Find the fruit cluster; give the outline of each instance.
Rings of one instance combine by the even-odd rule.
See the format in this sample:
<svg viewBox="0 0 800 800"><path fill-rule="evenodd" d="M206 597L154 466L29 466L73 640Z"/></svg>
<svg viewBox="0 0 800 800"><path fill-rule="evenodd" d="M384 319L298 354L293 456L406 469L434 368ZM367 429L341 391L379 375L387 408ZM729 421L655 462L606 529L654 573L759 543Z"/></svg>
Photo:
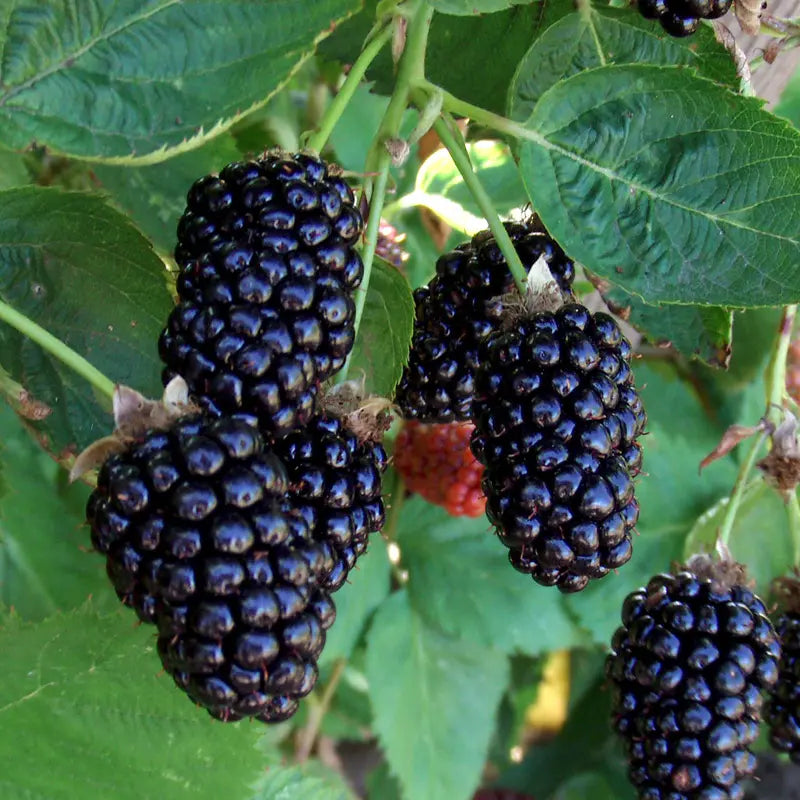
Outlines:
<svg viewBox="0 0 800 800"><path fill-rule="evenodd" d="M364 227L351 190L327 163L301 152L228 165L218 175L201 178L189 190L187 208L177 227L178 299L159 342L165 384L180 375L200 410L135 438L103 464L86 509L94 547L106 556L107 570L120 599L158 629L158 651L165 669L190 698L224 722L253 716L268 723L290 717L317 680L317 661L336 612L330 594L339 589L385 517L380 485L387 463L379 426L355 434L345 416L332 415L320 402L320 383L341 369L354 341L354 292L362 280L362 264L354 246Z"/></svg>
<svg viewBox="0 0 800 800"><path fill-rule="evenodd" d="M526 223L505 223L506 230L526 270L544 262L563 304L551 311L529 310L518 293L510 270L492 234L487 230L438 260L434 279L415 293L416 319L409 362L397 391L397 402L407 418L427 422L472 420L471 450L485 470L481 483L488 517L507 548L512 565L542 584L573 593L627 562L631 556L631 533L639 515L632 482L641 468L641 451L637 441L644 429L646 416L630 370L631 347L611 317L562 300L570 298L575 266L534 217ZM410 488L448 507L447 492L462 493L464 481L455 470L437 467L443 459L431 455L433 434L423 440L417 427L407 426L408 433L398 439L397 463ZM425 441L428 449L414 448L419 455L407 452L409 444ZM456 450L449 463L461 461Z"/></svg>
<svg viewBox="0 0 800 800"><path fill-rule="evenodd" d="M641 15L648 19L657 19L664 30L673 37L687 37L696 31L700 24L701 19L716 19L725 15L732 6L732 0L637 0L637 6Z"/></svg>

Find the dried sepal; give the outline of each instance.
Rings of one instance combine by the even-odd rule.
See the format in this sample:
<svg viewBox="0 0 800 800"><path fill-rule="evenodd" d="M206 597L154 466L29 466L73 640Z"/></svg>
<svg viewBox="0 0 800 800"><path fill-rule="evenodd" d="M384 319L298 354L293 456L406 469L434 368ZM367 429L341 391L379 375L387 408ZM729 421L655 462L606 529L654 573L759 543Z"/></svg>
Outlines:
<svg viewBox="0 0 800 800"><path fill-rule="evenodd" d="M772 447L768 455L757 464L764 474L766 480L788 498L800 483L800 442L798 442L798 421L792 412L785 410L783 419L772 434Z"/></svg>
<svg viewBox="0 0 800 800"><path fill-rule="evenodd" d="M151 400L130 387L119 385L115 386L113 398L114 432L92 443L77 456L70 470L70 481L75 481L91 470L99 467L113 454L123 452L150 430L166 430L181 416L199 412L199 408L189 401L188 386L183 378L176 376L167 385L160 400Z"/></svg>
<svg viewBox="0 0 800 800"><path fill-rule="evenodd" d="M757 426L753 426L731 425L724 433L718 445L700 462L699 471L700 471L715 461L725 456L729 453L740 443L746 439L760 432L769 431L772 425L766 420L762 419Z"/></svg>
<svg viewBox="0 0 800 800"><path fill-rule="evenodd" d="M762 0L735 0L734 8L735 14L740 26L745 33L754 36L759 34L760 30L761 18L763 10L766 5Z"/></svg>
<svg viewBox="0 0 800 800"><path fill-rule="evenodd" d="M386 398L378 396L365 396L365 375L362 379L346 381L331 388L321 399L321 405L323 412L342 420L347 428L361 441L369 441L380 442L391 425L394 416L401 416L401 411Z"/></svg>
<svg viewBox="0 0 800 800"><path fill-rule="evenodd" d="M796 613L800 613L800 568L794 567L792 576L785 576L777 578L772 582L772 590L781 608L788 612Z"/></svg>
<svg viewBox="0 0 800 800"><path fill-rule="evenodd" d="M692 556L685 562L685 568L701 579L710 580L715 591L723 591L728 590L734 586L742 586L751 587L755 583L748 577L746 565L735 561L726 545L718 541L716 547L716 556L706 553L699 553Z"/></svg>

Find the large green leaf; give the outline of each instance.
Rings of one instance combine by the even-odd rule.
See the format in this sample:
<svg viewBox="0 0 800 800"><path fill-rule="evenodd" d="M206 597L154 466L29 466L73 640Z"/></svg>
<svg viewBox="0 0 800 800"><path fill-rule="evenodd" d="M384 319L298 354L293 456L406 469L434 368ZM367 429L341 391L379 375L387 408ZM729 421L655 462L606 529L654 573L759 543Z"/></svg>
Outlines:
<svg viewBox="0 0 800 800"><path fill-rule="evenodd" d="M730 360L733 316L731 310L712 306L651 305L617 287L611 287L602 293L605 301L657 346L668 342L676 350L691 358L697 358L713 367L726 366Z"/></svg>
<svg viewBox="0 0 800 800"><path fill-rule="evenodd" d="M178 221L185 209L187 191L195 180L209 173L217 173L228 163L237 160L241 155L231 134L223 134L197 149L171 158L157 165L149 166L133 166L97 165L93 171L116 205L127 213L160 251L171 254L176 244L176 229Z"/></svg>
<svg viewBox="0 0 800 800"><path fill-rule="evenodd" d="M800 133L762 109L758 100L739 96L680 67L607 66L572 76L544 92L525 126L527 139L521 146L520 161L527 190L547 229L572 257L647 301L737 306L780 305L800 299L800 237L795 219L800 189Z"/></svg>
<svg viewBox="0 0 800 800"><path fill-rule="evenodd" d="M23 155L4 148L0 146L0 189L7 189L19 186L28 185L31 181L31 176L27 168Z"/></svg>
<svg viewBox="0 0 800 800"><path fill-rule="evenodd" d="M479 208L446 149L440 148L430 155L421 166L412 192L401 199L400 205L404 207L417 206L426 207L453 228L469 235L485 229L487 225ZM506 216L511 210L526 205L527 196L516 166L505 144L491 140L482 140L468 144L468 151L475 171L492 200L497 212Z"/></svg>
<svg viewBox="0 0 800 800"><path fill-rule="evenodd" d="M66 485L66 473L36 445L22 428L16 415L7 406L0 406L0 465L2 469L4 493L0 501L0 605L11 607L25 620L42 619L58 610L66 611L81 604L91 595L95 603L110 607L116 606L116 598L106 577L104 559L87 551L89 540L84 511L88 489L82 485Z"/></svg>
<svg viewBox="0 0 800 800"><path fill-rule="evenodd" d="M116 382L130 385L153 396L160 395L159 365L156 342L172 304L166 285L164 266L138 231L118 212L94 195L28 186L0 193L0 298L68 345ZM0 363L29 392L53 410L44 421L32 424L45 436L47 446L59 452L64 448L80 448L110 431L111 418L86 381L75 374L52 355L6 326L0 327Z"/></svg>
<svg viewBox="0 0 800 800"><path fill-rule="evenodd" d="M584 70L611 64L654 64L691 66L704 76L737 89L739 82L732 58L724 46L718 42L711 27L703 25L692 38L682 39L663 36L663 30L657 22L644 19L634 8L616 8L587 5L582 10L561 18L536 39L520 63L508 92L508 114L515 119L526 120L543 93L561 80Z"/></svg>
<svg viewBox="0 0 800 800"><path fill-rule="evenodd" d="M351 358L350 376L356 378L361 370L366 378L366 387L371 393L391 397L407 362L413 327L415 309L411 290L407 280L397 268L377 257L374 261L364 311Z"/></svg>
<svg viewBox="0 0 800 800"><path fill-rule="evenodd" d="M478 783L493 727L495 711L508 678L508 665L505 657L497 651L445 636L429 626L414 611L404 590L392 595L376 612L368 638L367 675L374 716L374 727L391 769L398 778L407 800L467 800Z"/></svg>
<svg viewBox="0 0 800 800"><path fill-rule="evenodd" d="M360 558L348 578L348 584L345 589L334 596L337 611L335 624L328 632L326 645L320 658L320 662L323 666L340 658L349 658L371 614L390 592L390 567L385 543L376 536L370 544L368 551Z"/></svg>
<svg viewBox="0 0 800 800"><path fill-rule="evenodd" d="M715 447L724 429L711 419L694 389L680 378L676 370L670 364L655 369L646 364L636 369L636 377L648 415L647 435L640 440L644 450L644 474L637 483L636 494L642 511L633 543L633 557L618 573L593 582L583 591L567 598L567 605L597 642L607 644L614 629L619 623L619 614L623 599L631 591L647 582L653 574L669 569L673 561L681 559L685 538L697 517L714 502L729 492L736 476L736 465L730 457L715 463L698 475L698 467L702 458Z"/></svg>
<svg viewBox="0 0 800 800"><path fill-rule="evenodd" d="M775 109L775 113L785 117L791 121L796 127L800 127L800 70L797 70L792 78L785 88Z"/></svg>
<svg viewBox="0 0 800 800"><path fill-rule="evenodd" d="M230 125L248 111L263 104L314 50L316 42L341 19L361 6L358 0L272 0L266 3L247 0L121 0L111 3L101 0L8 0L5 5L0 40L4 55L0 79L0 119L6 144L15 148L25 148L35 141L61 153L97 160L137 160L154 164L172 151L190 149Z"/></svg>
<svg viewBox="0 0 800 800"><path fill-rule="evenodd" d="M257 744L262 726L245 723L226 725L213 721L202 709L195 707L160 669L152 627L137 627L129 611L101 617L89 607L30 626L8 621L0 633L0 650L3 654L3 679L0 685L0 755L4 767L0 776L0 796L12 800L35 797L56 800L103 797L118 800L200 800L224 797L247 798L266 765ZM20 747L21 736L32 745Z"/></svg>
<svg viewBox="0 0 800 800"><path fill-rule="evenodd" d="M793 565L794 551L786 505L782 497L762 479L757 478L747 488L737 511L730 537L729 546L735 559L747 565L749 576L755 580L759 591L764 597L768 594L771 581L789 571ZM723 498L699 518L685 540L684 557L700 552L713 552L716 538L728 505L728 498ZM747 442L739 447L748 447Z"/></svg>
<svg viewBox="0 0 800 800"><path fill-rule="evenodd" d="M508 561L506 548L493 535L485 518L468 519L451 517L442 509L426 503L418 497L410 500L403 507L398 528L398 543L401 549L403 566L409 571L408 593L413 609L431 625L457 637L508 652L519 651L533 654L571 647L587 639L568 615L562 594L534 584L529 578L514 571Z"/></svg>

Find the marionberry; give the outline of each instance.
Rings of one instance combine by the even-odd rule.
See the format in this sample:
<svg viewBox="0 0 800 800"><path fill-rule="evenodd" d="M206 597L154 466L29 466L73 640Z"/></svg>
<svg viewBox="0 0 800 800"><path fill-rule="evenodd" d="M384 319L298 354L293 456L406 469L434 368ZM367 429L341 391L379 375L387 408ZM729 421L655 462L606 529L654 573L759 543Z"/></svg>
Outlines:
<svg viewBox="0 0 800 800"><path fill-rule="evenodd" d="M297 708L297 700L312 689L317 675L316 662L336 613L331 600L319 583L335 566L334 554L314 540L305 516L292 506L285 465L265 446L259 432L244 419L194 416L180 419L167 431L150 431L127 451L109 458L99 472L97 487L88 500L87 513L94 547L106 556L108 572L118 596L146 622L155 623L159 628L158 651L166 670L189 696L219 719L232 720L251 715L267 722L285 719Z"/></svg>
<svg viewBox="0 0 800 800"><path fill-rule="evenodd" d="M627 562L631 555L631 532L639 516L633 481L641 466L641 451L637 442L647 419L630 370L631 347L610 315L590 312L579 304L568 304L553 312L539 312L515 322L509 330L495 332L486 341L475 382L473 454L486 467L482 484L487 500L487 514L508 552L512 565L542 585L555 585L567 593L582 590L592 578L599 578Z"/></svg>
<svg viewBox="0 0 800 800"><path fill-rule="evenodd" d="M198 402L215 415L245 412L257 418L264 434L279 435L304 423L310 417L319 383L338 371L353 346L355 307L352 295L361 282L363 267L355 246L364 228L352 191L332 166L308 154L268 155L256 161L231 163L218 174L198 179L188 192L186 209L178 225L178 244L174 254L180 270L177 280L178 301L159 340L164 382L181 374Z"/></svg>
<svg viewBox="0 0 800 800"><path fill-rule="evenodd" d="M396 400L405 416L428 422L469 421L474 389L474 375L479 362L479 347L498 323L500 311L497 299L515 288L512 275L490 231L482 231L467 243L440 257L436 265L436 274L429 284L414 291L416 316L409 360L397 389ZM574 277L575 267L558 245L534 222L528 224L504 223L524 266L529 269L542 255L562 290L569 291Z"/></svg>
<svg viewBox="0 0 800 800"><path fill-rule="evenodd" d="M613 724L628 748L630 777L641 799L683 797L689 800L743 797L741 780L753 774L756 760L749 749L758 735L762 692L775 685L780 646L761 600L737 580L723 583L708 573L687 570L655 576L645 587L628 594L621 611L622 626L615 632L605 670L614 687Z"/></svg>
<svg viewBox="0 0 800 800"><path fill-rule="evenodd" d="M366 549L370 533L380 530L384 522L385 510L381 495L382 475L387 465L387 456L382 444L367 439L363 441L347 428L346 421L320 411L304 427L293 431L275 442L275 451L286 466L289 482L289 496L293 508L308 525L312 537L325 552L330 564L320 578L320 584L326 591L335 591L343 585L356 560Z"/></svg>

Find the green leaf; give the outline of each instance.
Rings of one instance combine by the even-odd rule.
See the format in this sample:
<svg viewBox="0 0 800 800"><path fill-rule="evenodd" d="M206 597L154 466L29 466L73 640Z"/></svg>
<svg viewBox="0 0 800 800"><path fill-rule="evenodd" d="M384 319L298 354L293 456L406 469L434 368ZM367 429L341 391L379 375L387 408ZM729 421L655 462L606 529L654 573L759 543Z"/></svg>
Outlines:
<svg viewBox="0 0 800 800"><path fill-rule="evenodd" d="M390 566L384 541L375 536L367 552L360 558L348 577L348 586L334 597L337 610L335 625L330 628L327 637L326 645L320 658L320 665L329 664L340 658L349 658L372 613L390 592Z"/></svg>
<svg viewBox="0 0 800 800"><path fill-rule="evenodd" d="M259 781L258 789L250 800L353 800L354 796L340 775L328 769L318 768L310 770L308 765L284 768L277 766L271 766L263 779Z"/></svg>
<svg viewBox="0 0 800 800"><path fill-rule="evenodd" d="M505 657L496 651L445 636L428 626L413 610L406 592L401 590L390 597L376 612L368 638L367 669L375 728L391 770L399 779L405 797L415 800L467 800L478 783L493 727L495 712L508 678L508 665Z"/></svg>
<svg viewBox="0 0 800 800"><path fill-rule="evenodd" d="M430 0L430 5L439 12L444 14L459 15L476 15L500 11L514 5L519 5L532 2L532 0Z"/></svg>
<svg viewBox="0 0 800 800"><path fill-rule="evenodd" d="M480 16L454 16L435 14L431 25L426 56L426 75L428 79L462 99L494 112L503 113L508 87L520 60L530 47L532 41L556 19L574 10L573 0L549 0L514 6L496 13ZM320 45L320 52L327 58L352 63L374 21L377 0L366 0L364 11L341 25ZM390 54L386 51L376 59L366 76L375 82L374 91L390 95L394 85L394 67ZM510 0L505 0L503 5L510 6ZM491 64L490 70L481 66Z"/></svg>
<svg viewBox="0 0 800 800"><path fill-rule="evenodd" d="M443 510L414 496L403 506L398 528L398 538L403 564L409 573L408 592L413 608L428 624L456 637L507 652L518 651L533 654L571 647L587 639L585 634L578 629L568 614L561 594L534 584L529 578L514 571L508 562L507 550L493 535L485 518L453 518Z"/></svg>
<svg viewBox="0 0 800 800"><path fill-rule="evenodd" d="M413 330L415 308L412 293L407 280L397 268L376 257L374 261L363 316L351 358L350 375L355 378L361 369L366 377L366 388L370 393L391 397L408 360L409 348Z"/></svg>
<svg viewBox="0 0 800 800"><path fill-rule="evenodd" d="M583 10L561 18L536 39L520 63L509 88L507 114L514 119L525 120L530 116L536 103L544 92L563 79L585 70L610 64L654 64L691 66L704 76L737 89L739 84L734 63L726 48L717 40L711 26L702 26L691 38L683 39L664 37L663 30L657 22L644 19L635 9L587 6Z"/></svg>
<svg viewBox="0 0 800 800"><path fill-rule="evenodd" d="M729 542L730 549L735 559L747 565L749 576L756 581L759 593L766 597L772 580L787 573L793 565L793 546L786 505L782 497L761 478L757 478L746 488L736 515ZM686 539L683 554L686 558L698 552L713 552L717 534L724 517L729 498L724 498L699 517ZM748 447L750 443L745 441L740 447Z"/></svg>
<svg viewBox="0 0 800 800"><path fill-rule="evenodd" d="M800 70L798 70L787 85L784 90L777 105L774 109L775 113L786 118L792 122L796 127L800 127Z"/></svg>
<svg viewBox="0 0 800 800"><path fill-rule="evenodd" d="M176 229L178 221L186 206L186 195L193 182L204 175L218 172L227 164L241 157L231 134L222 134L198 149L174 157L154 166L126 166L96 165L94 173L117 206L128 214L160 251L171 255L176 243Z"/></svg>
<svg viewBox="0 0 800 800"><path fill-rule="evenodd" d="M736 465L731 457L720 460L698 474L700 460L714 448L723 432L723 427L709 418L701 400L692 386L682 380L673 366L664 364L658 370L646 363L636 368L636 377L648 415L647 435L640 440L644 450L644 475L637 481L636 494L641 510L637 536L633 540L633 556L630 562L619 569L618 574L593 582L583 591L566 599L568 607L597 642L606 645L619 622L621 603L629 592L646 583L654 574L670 568L673 561L680 559L685 538L698 515L718 499L728 493L736 477Z"/></svg>
<svg viewBox="0 0 800 800"><path fill-rule="evenodd" d="M758 99L741 97L682 68L643 66L606 66L572 76L544 92L526 126L528 139L521 146L520 161L529 196L548 230L573 258L647 301L738 306L782 305L800 299L800 244L794 215L800 190L800 134L783 121L762 110Z"/></svg>
<svg viewBox="0 0 800 800"><path fill-rule="evenodd" d="M140 233L120 214L94 195L28 186L0 193L0 298L78 352L114 381L126 384L155 397L161 395L157 339L172 305L163 264ZM0 328L0 364L38 400L47 404L53 412L40 423L31 423L46 439L45 444L57 453L64 448L80 448L110 431L113 422L89 385L49 353L5 325Z"/></svg>
<svg viewBox="0 0 800 800"><path fill-rule="evenodd" d="M243 723L226 725L213 721L204 710L195 707L160 669L152 627L136 627L132 613L119 613L104 617L86 607L30 626L9 620L0 632L0 650L3 654L3 679L0 688L0 759L4 765L0 783L0 794L9 800L35 797L53 800L99 797L129 800L156 797L166 800L215 800L220 797L250 797L255 780L263 773L264 757L256 745L262 727ZM19 747L22 731L37 747Z"/></svg>
<svg viewBox="0 0 800 800"><path fill-rule="evenodd" d="M617 287L612 287L607 291L603 291L603 298L617 314L621 315L656 345L671 344L674 349L690 358L697 358L711 366L724 367L730 362L733 315L730 310L712 306L651 305Z"/></svg>
<svg viewBox="0 0 800 800"><path fill-rule="evenodd" d="M414 191L399 202L404 207L415 205L426 207L450 226L468 235L472 235L488 227L481 212L449 154L444 148L439 148L427 158L418 172ZM468 144L468 149L474 169L499 214L506 215L513 209L525 205L527 197L516 166L505 144L497 141L483 140Z"/></svg>
<svg viewBox="0 0 800 800"><path fill-rule="evenodd" d="M23 186L31 183L31 176L26 165L24 157L20 154L0 147L0 190Z"/></svg>
<svg viewBox="0 0 800 800"><path fill-rule="evenodd" d="M398 783L385 763L381 763L377 768L367 776L366 781L367 795L370 800L403 800Z"/></svg>
<svg viewBox="0 0 800 800"><path fill-rule="evenodd" d="M68 485L66 473L50 458L40 450L23 429L17 416L7 406L0 406L0 463L5 491L0 501L0 605L11 607L24 620L39 620L59 610L67 611L81 604L91 595L95 603L114 608L117 602L105 573L105 559L86 550L90 545L84 512L88 491L82 484Z"/></svg>
<svg viewBox="0 0 800 800"><path fill-rule="evenodd" d="M224 0L184 3L173 0L118 0L112 4L99 0L12 0L6 5L1 42L4 54L0 98L0 120L8 146L23 149L35 141L57 152L94 160L158 162L172 152L191 149L225 129L250 110L262 105L312 53L317 41L342 18L360 8L358 0L274 0L268 3Z"/></svg>

